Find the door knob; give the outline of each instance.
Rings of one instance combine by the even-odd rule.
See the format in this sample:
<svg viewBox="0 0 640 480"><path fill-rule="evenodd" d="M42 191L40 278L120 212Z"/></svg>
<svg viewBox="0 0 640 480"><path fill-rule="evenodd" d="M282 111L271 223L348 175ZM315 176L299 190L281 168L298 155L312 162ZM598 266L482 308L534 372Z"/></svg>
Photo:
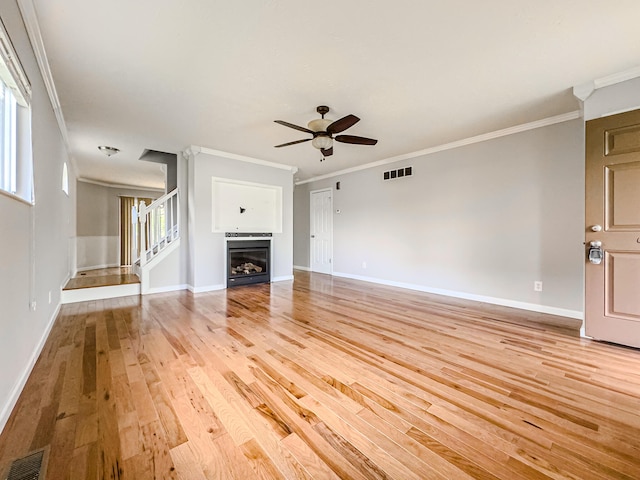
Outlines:
<svg viewBox="0 0 640 480"><path fill-rule="evenodd" d="M593 225L591 228L592 231L595 232L600 232L602 229L601 225Z"/></svg>

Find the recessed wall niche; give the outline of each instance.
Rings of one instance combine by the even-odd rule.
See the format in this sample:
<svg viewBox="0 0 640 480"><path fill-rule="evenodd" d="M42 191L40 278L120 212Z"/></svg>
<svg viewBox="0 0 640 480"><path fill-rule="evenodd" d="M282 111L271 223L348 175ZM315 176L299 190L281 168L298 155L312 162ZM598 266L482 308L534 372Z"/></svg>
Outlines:
<svg viewBox="0 0 640 480"><path fill-rule="evenodd" d="M213 232L263 232L282 233L282 187L273 185L262 184L215 177L212 177L212 192Z"/></svg>

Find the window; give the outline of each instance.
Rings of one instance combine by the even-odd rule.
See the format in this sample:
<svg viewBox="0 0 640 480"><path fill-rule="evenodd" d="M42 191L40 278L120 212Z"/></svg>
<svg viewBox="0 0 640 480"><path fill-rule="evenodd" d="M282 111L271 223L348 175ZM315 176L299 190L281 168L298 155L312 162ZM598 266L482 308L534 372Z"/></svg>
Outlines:
<svg viewBox="0 0 640 480"><path fill-rule="evenodd" d="M7 33L4 24L0 21L0 191L8 193L30 203L34 202L32 153L31 144L31 113L30 108L31 88L28 80Z"/></svg>
<svg viewBox="0 0 640 480"><path fill-rule="evenodd" d="M64 193L68 196L69 194L69 177L67 163L65 162L63 163L62 184L62 189Z"/></svg>
<svg viewBox="0 0 640 480"><path fill-rule="evenodd" d="M0 188L10 193L17 194L16 161L16 134L17 130L16 107L16 101L12 92L4 82L0 80L0 154L2 158L0 184Z"/></svg>

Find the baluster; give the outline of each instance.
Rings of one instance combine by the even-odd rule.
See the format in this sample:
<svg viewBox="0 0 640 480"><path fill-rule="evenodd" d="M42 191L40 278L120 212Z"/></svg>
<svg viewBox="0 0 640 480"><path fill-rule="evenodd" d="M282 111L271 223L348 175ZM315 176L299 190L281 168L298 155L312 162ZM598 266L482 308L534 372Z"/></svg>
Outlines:
<svg viewBox="0 0 640 480"><path fill-rule="evenodd" d="M140 232L140 265L142 266L147 263L147 250L146 245L148 237L146 227L147 229L147 218L146 205L144 201L141 201L139 205L140 215L139 214Z"/></svg>
<svg viewBox="0 0 640 480"><path fill-rule="evenodd" d="M131 257L130 259L132 267L138 259L138 247L137 242L138 234L137 236L138 226L138 214L137 209L135 205L133 205L131 211L131 220L132 224L131 245L130 243L131 251Z"/></svg>
<svg viewBox="0 0 640 480"><path fill-rule="evenodd" d="M170 238L172 242L174 239L173 217L174 201L174 197L173 195L170 199L170 204L169 215L168 228L170 228Z"/></svg>

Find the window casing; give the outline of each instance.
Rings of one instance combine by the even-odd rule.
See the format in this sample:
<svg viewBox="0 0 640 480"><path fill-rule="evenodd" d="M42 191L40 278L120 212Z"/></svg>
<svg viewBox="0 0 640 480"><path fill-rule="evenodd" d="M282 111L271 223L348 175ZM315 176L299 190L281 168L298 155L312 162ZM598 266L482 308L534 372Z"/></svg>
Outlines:
<svg viewBox="0 0 640 480"><path fill-rule="evenodd" d="M4 24L0 20L0 193L6 193L29 203L34 204L33 171L31 132L31 87L11 42Z"/></svg>

